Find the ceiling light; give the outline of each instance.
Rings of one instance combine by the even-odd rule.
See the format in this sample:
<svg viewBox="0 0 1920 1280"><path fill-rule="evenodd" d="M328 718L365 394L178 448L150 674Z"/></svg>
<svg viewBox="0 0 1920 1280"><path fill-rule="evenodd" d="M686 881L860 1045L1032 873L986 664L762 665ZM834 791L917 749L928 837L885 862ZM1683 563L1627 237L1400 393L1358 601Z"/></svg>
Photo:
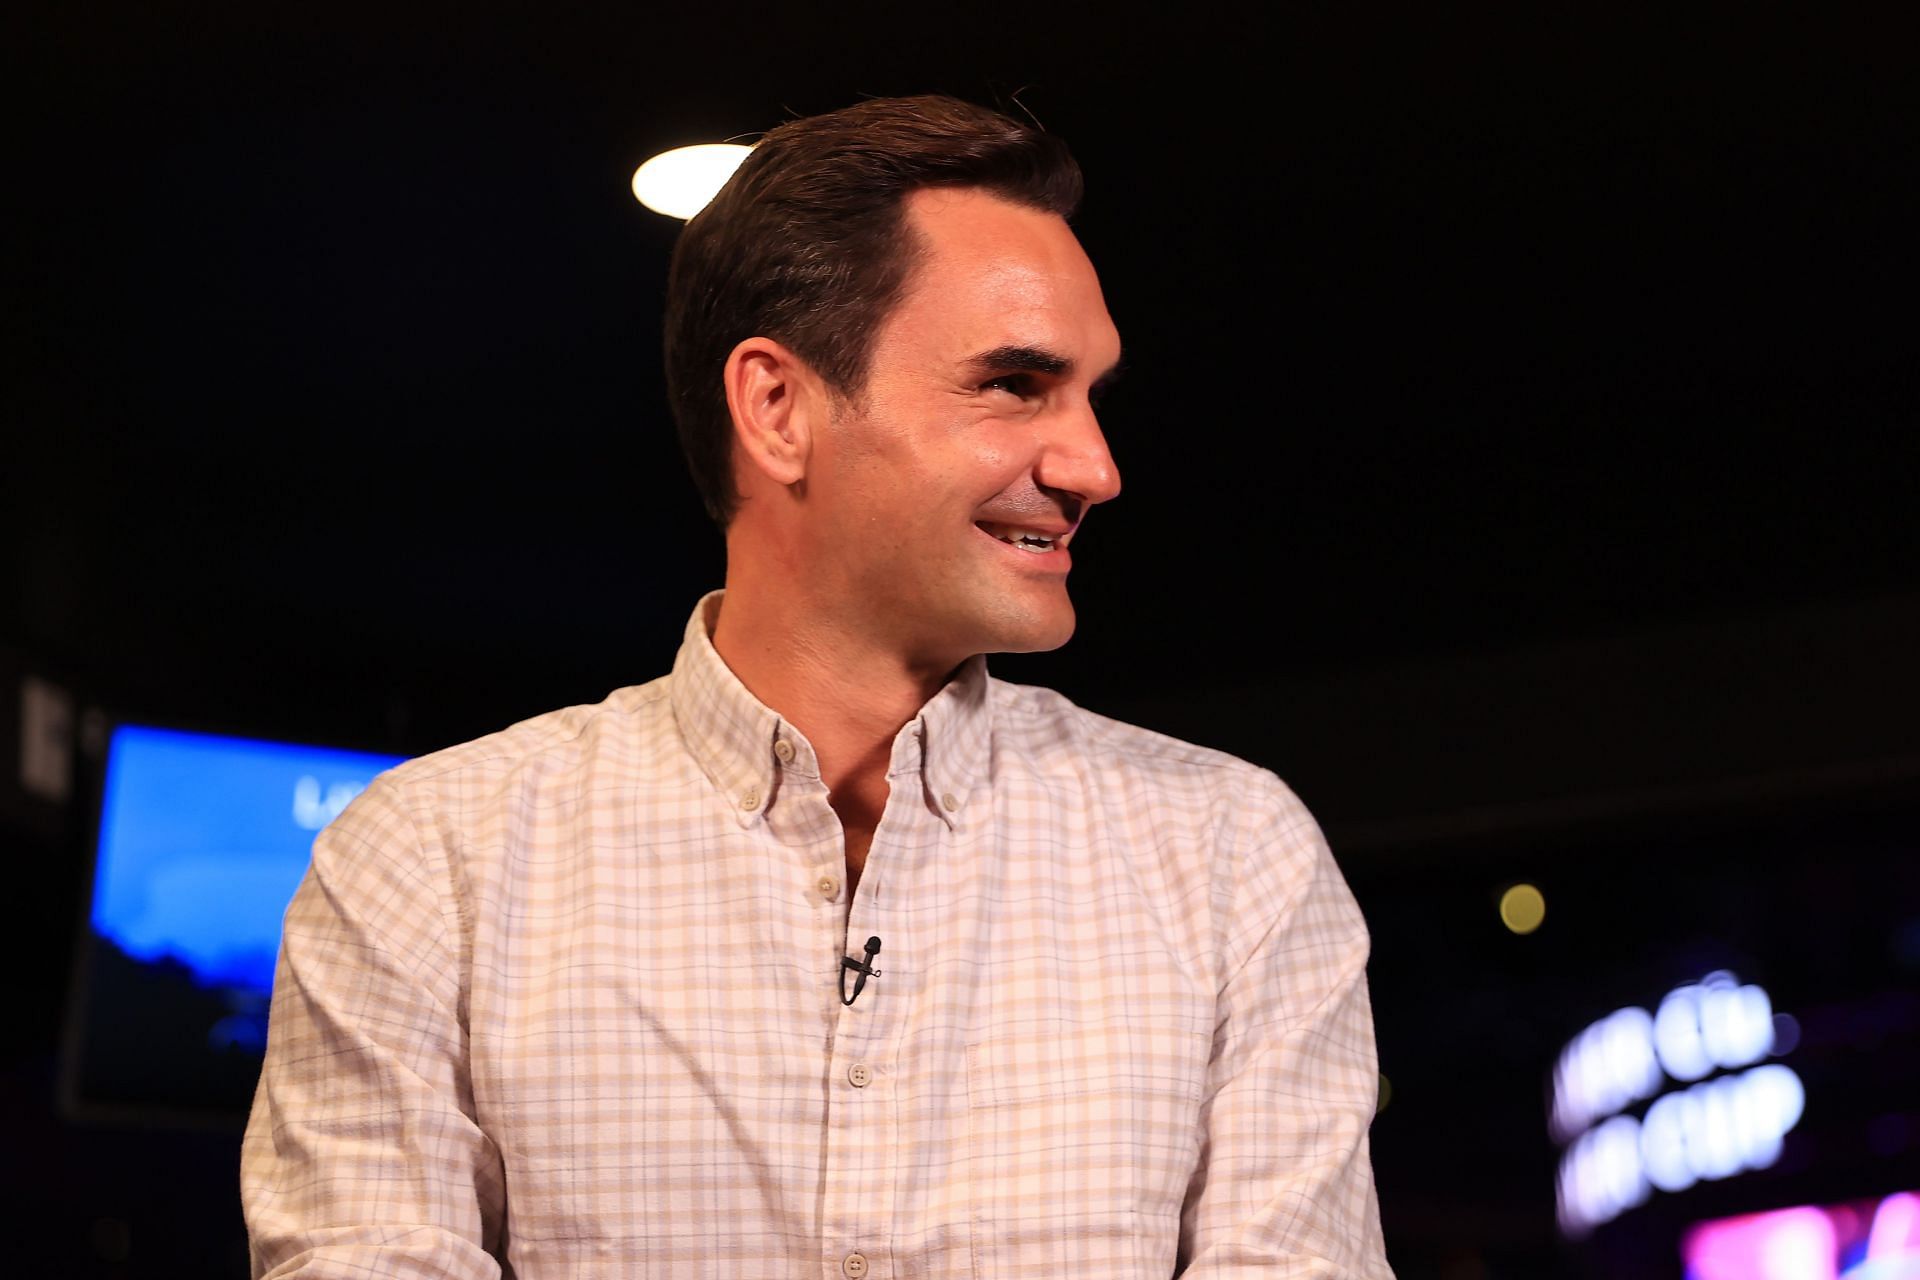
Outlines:
<svg viewBox="0 0 1920 1280"><path fill-rule="evenodd" d="M647 160L634 173L631 185L635 197L648 208L668 216L684 220L690 219L706 205L731 176L751 149L743 144L714 143L686 146L664 152Z"/></svg>

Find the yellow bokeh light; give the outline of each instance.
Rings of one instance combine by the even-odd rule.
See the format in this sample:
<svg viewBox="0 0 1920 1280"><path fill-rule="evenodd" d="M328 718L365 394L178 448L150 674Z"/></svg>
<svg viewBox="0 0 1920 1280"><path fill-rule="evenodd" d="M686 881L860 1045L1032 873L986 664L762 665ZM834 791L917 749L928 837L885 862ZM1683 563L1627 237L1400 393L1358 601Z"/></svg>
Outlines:
<svg viewBox="0 0 1920 1280"><path fill-rule="evenodd" d="M1501 896L1499 910L1501 920L1511 932L1521 935L1530 934L1539 928L1545 917L1545 900L1540 890L1531 884L1521 883L1508 888Z"/></svg>
<svg viewBox="0 0 1920 1280"><path fill-rule="evenodd" d="M649 209L682 220L690 219L708 203L732 175L751 148L742 144L715 143L687 146L661 153L644 162L634 173L631 185L635 197Z"/></svg>

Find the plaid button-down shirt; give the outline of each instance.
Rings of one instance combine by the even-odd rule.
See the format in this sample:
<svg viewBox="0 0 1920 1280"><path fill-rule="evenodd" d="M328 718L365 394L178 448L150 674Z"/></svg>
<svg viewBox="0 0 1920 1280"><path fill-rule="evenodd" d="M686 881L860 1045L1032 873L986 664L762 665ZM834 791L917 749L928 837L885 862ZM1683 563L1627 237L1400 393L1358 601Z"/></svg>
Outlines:
<svg viewBox="0 0 1920 1280"><path fill-rule="evenodd" d="M855 896L845 892L843 836L807 740L740 685L708 640L717 593L696 609L671 676L408 763L384 775L323 833L286 919L265 1068L244 1146L242 1183L257 1276L472 1277L987 1278L1386 1277L1366 1139L1377 1090L1363 922L1310 816L1274 776L1245 762L1086 713L1051 692L990 680L980 659L969 662L894 740L886 806ZM879 936L875 975L850 1007L840 1000L841 960Z"/></svg>

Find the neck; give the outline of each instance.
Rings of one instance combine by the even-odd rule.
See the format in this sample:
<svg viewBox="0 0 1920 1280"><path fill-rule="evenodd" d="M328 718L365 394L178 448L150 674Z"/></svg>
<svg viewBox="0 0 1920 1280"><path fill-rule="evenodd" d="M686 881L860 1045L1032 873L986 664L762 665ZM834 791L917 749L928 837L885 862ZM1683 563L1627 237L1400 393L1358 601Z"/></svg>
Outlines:
<svg viewBox="0 0 1920 1280"><path fill-rule="evenodd" d="M768 590L730 563L725 597L712 637L716 651L749 692L801 731L812 745L837 810L850 805L852 825L872 826L885 799L885 776L896 734L942 686L952 669L917 663L875 641L873 634L789 591Z"/></svg>

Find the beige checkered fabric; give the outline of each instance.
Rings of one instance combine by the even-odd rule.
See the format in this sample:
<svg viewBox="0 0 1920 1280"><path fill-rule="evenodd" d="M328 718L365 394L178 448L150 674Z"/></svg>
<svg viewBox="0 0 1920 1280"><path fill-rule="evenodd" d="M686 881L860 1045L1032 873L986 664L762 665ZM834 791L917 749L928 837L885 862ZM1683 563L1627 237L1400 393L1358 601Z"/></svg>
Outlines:
<svg viewBox="0 0 1920 1280"><path fill-rule="evenodd" d="M700 603L671 676L408 763L382 776L323 834L286 919L265 1069L244 1144L243 1187L256 1276L610 1278L1065 1278L1386 1277L1366 1139L1377 1090L1363 923L1313 821L1275 777L1244 762L1086 713L1051 692L993 681L976 658L894 740L887 805L854 899L845 893L843 841L809 743L733 678L707 639L717 593ZM883 939L875 976L850 1008L839 999L841 959L872 935Z"/></svg>

